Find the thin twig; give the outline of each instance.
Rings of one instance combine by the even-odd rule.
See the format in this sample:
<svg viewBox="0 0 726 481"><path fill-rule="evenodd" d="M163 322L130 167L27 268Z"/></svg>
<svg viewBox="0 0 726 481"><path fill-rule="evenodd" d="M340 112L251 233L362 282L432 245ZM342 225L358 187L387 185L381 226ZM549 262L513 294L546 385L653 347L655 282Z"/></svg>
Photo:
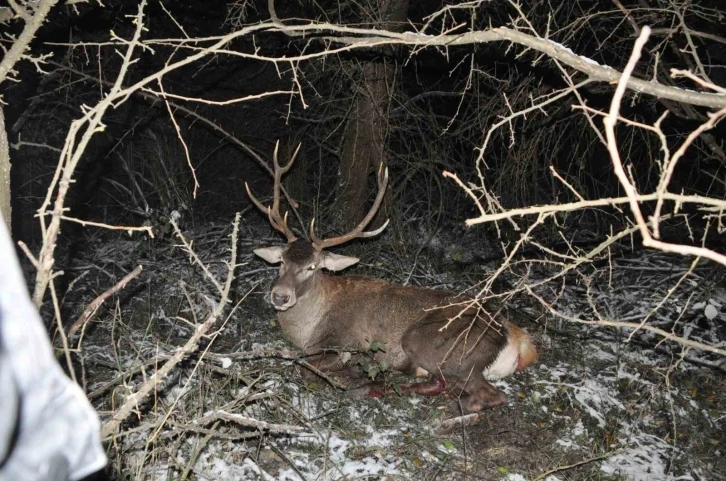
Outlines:
<svg viewBox="0 0 726 481"><path fill-rule="evenodd" d="M533 481L540 481L546 478L550 475L556 472L568 470L577 467L597 461L608 458L623 451L623 448L619 448L600 455L585 459L575 463L567 465L561 465L544 472L533 479Z"/></svg>
<svg viewBox="0 0 726 481"><path fill-rule="evenodd" d="M124 277L112 287L95 298L72 325L68 331L68 337L73 337L76 331L87 323L107 298L113 295L125 287L128 283L142 272L144 266L140 265Z"/></svg>

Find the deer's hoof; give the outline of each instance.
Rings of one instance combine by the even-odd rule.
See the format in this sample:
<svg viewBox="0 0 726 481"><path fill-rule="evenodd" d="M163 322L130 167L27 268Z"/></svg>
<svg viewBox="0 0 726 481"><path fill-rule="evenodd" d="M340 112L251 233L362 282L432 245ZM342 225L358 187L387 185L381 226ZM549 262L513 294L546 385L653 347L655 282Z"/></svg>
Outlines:
<svg viewBox="0 0 726 481"><path fill-rule="evenodd" d="M461 404L464 414L476 413L501 406L507 403L507 395L500 391L495 392L497 393L477 394L473 394L466 397L461 400Z"/></svg>

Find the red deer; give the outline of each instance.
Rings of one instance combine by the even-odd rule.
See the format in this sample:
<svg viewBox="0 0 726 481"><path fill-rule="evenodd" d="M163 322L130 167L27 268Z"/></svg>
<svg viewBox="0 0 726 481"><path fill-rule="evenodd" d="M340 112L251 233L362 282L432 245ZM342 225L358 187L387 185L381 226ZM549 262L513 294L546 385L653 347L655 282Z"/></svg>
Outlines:
<svg viewBox="0 0 726 481"><path fill-rule="evenodd" d="M384 344L383 350L375 353L375 360L386 362L391 370L414 375L433 375L433 382L408 385L407 389L427 394L440 393L448 383L462 394L461 407L466 414L503 405L508 397L489 383L523 369L536 362L537 353L528 334L498 314L489 314L490 306L464 308L454 293L427 288L403 286L365 277L326 275L323 270L336 272L356 264L360 259L329 252L325 249L359 238L368 238L381 233L388 223L373 231L364 231L380 207L388 181L388 170L380 168L377 177L378 191L372 207L363 220L350 233L323 240L316 235L313 219L310 225L310 240L298 239L287 225L287 214L280 215L280 179L291 167L297 154L297 149L286 166L279 166L277 145L273 156L274 172L273 203L266 207L254 196L246 183L247 193L257 208L267 215L272 227L286 236L288 245L254 249L254 253L271 264L280 264L279 277L270 294L271 303L278 312L279 323L285 338L308 355L316 354L322 371L340 371L346 369L334 349L366 349L374 341ZM371 390L368 395L380 395L382 391Z"/></svg>

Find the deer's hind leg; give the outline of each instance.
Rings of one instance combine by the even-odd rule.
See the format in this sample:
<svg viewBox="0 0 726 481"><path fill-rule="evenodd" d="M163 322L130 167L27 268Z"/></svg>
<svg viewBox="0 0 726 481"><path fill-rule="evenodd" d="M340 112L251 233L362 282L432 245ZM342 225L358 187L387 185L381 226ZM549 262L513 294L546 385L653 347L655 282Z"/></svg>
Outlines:
<svg viewBox="0 0 726 481"><path fill-rule="evenodd" d="M405 333L402 340L403 347L414 366L444 380L457 392L461 394L460 401L465 414L479 412L501 406L507 402L507 396L487 381L484 376L486 370L496 359L507 342L507 337L470 317L465 316L443 329L449 319L432 311L408 329Z"/></svg>
<svg viewBox="0 0 726 481"><path fill-rule="evenodd" d="M461 391L460 400L460 404L464 414L475 413L501 406L507 403L508 398L506 394L495 387L484 378L481 372L472 372L470 378L458 380L455 384L455 388Z"/></svg>

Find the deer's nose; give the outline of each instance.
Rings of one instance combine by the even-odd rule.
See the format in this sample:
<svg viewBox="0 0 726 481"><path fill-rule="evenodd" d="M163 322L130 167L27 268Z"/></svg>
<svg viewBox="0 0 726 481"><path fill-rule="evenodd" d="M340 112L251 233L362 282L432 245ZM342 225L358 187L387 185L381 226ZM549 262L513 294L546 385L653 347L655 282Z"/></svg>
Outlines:
<svg viewBox="0 0 726 481"><path fill-rule="evenodd" d="M283 306L289 301L290 297L288 294L280 294L273 292L272 295L272 301L273 305L278 306Z"/></svg>

